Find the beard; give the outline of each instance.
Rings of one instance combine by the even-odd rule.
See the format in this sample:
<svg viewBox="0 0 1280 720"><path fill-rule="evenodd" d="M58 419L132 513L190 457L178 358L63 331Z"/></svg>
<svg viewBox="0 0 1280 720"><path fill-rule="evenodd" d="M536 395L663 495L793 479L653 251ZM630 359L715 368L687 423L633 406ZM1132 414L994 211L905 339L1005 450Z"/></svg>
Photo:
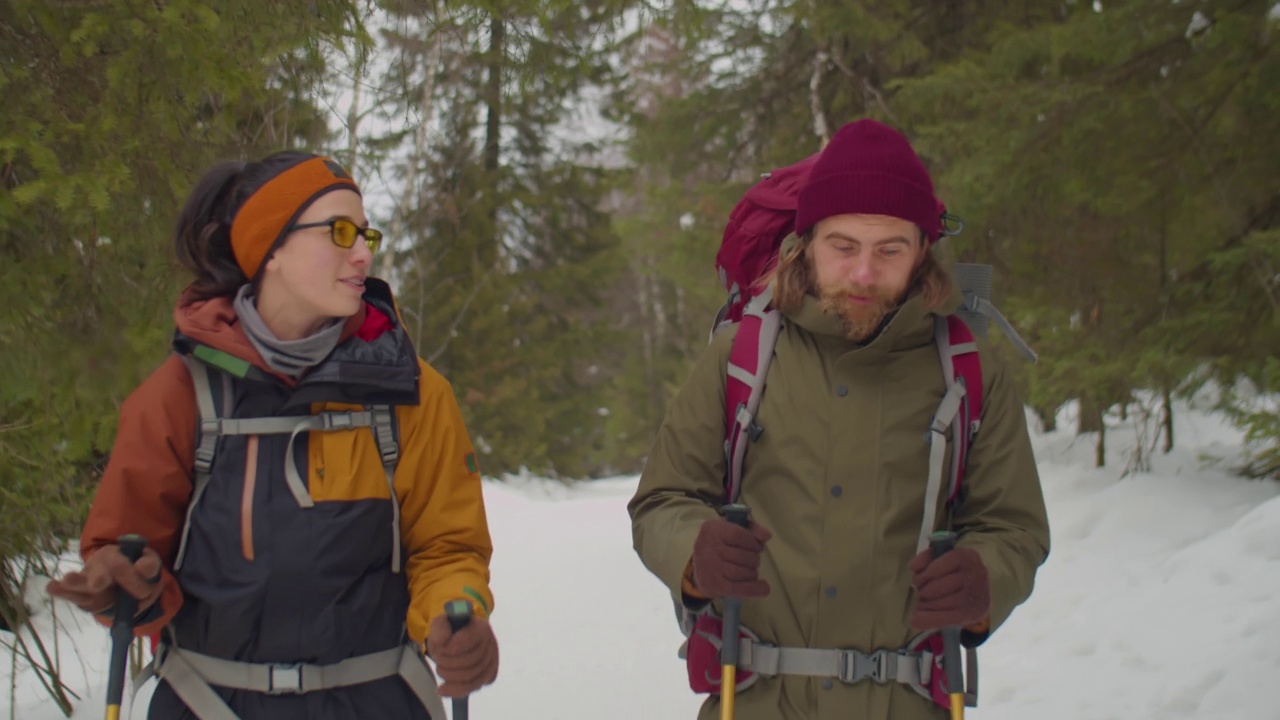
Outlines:
<svg viewBox="0 0 1280 720"><path fill-rule="evenodd" d="M905 293L893 293L884 288L852 284L823 290L819 296L820 306L824 312L834 314L840 318L845 331L846 338L855 342L863 342L875 334L880 328L885 318L898 308ZM863 303L853 301L852 296L869 298L872 302Z"/></svg>

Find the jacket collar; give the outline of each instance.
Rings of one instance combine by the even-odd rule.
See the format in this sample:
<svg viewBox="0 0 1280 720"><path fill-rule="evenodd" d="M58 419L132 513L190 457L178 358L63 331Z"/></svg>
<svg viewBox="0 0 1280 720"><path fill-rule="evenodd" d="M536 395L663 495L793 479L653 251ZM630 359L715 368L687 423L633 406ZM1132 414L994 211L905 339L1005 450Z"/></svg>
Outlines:
<svg viewBox="0 0 1280 720"><path fill-rule="evenodd" d="M824 312L818 299L807 295L799 311L783 314L788 320L813 335L822 346L841 353L851 353L860 361L871 361L885 357L889 352L923 346L933 342L935 313L926 309L923 299L918 293L912 295L898 308L888 314L877 331L869 340L859 343L846 338L842 321L837 315Z"/></svg>
<svg viewBox="0 0 1280 720"><path fill-rule="evenodd" d="M416 405L419 401L418 385L419 369L416 351L404 330L389 286L379 279L367 278L364 298L367 305L375 308L390 322L391 328L367 340L356 336L370 314L366 307L347 321L343 331L343 339L330 355L296 382L271 371L244 335L229 301L218 299L195 305L180 305L174 312L179 321L173 344L177 352L191 355L245 380L279 385L291 391L285 409L303 407L320 401L372 405Z"/></svg>

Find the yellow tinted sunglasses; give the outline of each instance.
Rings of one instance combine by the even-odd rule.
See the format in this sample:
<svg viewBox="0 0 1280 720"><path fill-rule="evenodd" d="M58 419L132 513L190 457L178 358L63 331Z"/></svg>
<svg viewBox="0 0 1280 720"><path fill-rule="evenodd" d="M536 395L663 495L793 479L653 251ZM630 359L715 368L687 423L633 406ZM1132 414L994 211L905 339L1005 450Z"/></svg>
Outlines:
<svg viewBox="0 0 1280 720"><path fill-rule="evenodd" d="M320 227L329 227L331 241L340 248L349 249L354 245L357 237L363 236L370 251L375 253L379 250L383 237L383 233L377 229L360 227L351 220L346 218L336 218L328 221L312 223L292 225L288 231L291 231Z"/></svg>

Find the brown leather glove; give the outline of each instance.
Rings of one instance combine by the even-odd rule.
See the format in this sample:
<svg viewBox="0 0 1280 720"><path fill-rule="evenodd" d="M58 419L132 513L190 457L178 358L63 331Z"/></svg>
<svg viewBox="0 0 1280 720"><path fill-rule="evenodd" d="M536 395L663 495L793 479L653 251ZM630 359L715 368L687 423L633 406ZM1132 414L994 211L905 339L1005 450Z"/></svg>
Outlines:
<svg viewBox="0 0 1280 720"><path fill-rule="evenodd" d="M971 548L959 547L935 559L927 548L911 560L909 567L913 574L911 584L916 590L916 604L910 620L910 626L923 631L949 627L968 627L986 619L991 605L989 574L979 554Z"/></svg>
<svg viewBox="0 0 1280 720"><path fill-rule="evenodd" d="M694 543L691 562L693 584L699 593L708 598L734 597L741 598L758 598L767 596L772 591L767 581L759 579L758 572L761 556L767 542L772 536L771 532L752 520L746 529L723 519L707 520L700 527Z"/></svg>
<svg viewBox="0 0 1280 720"><path fill-rule="evenodd" d="M160 598L162 590L161 576L162 562L158 554L151 548L146 548L139 559L132 563L119 551L119 545L112 544L101 547L86 559L81 570L66 573L63 577L48 584L47 591L51 596L68 601L87 612L101 614L109 613L116 603L116 587L122 588L138 600L138 615L147 610Z"/></svg>
<svg viewBox="0 0 1280 720"><path fill-rule="evenodd" d="M466 626L454 633L449 625L447 616L441 613L431 620L427 642L427 652L435 662L437 675L444 681L439 689L440 695L448 697L459 697L467 695L496 680L499 663L499 651L496 639L489 621L482 617L473 617Z"/></svg>

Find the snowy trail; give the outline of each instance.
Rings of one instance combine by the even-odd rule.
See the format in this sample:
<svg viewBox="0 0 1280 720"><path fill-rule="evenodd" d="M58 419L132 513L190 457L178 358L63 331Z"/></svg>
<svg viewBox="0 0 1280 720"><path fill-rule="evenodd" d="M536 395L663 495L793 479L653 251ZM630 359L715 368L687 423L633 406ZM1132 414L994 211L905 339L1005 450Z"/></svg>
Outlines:
<svg viewBox="0 0 1280 720"><path fill-rule="evenodd" d="M981 707L966 714L974 720L1121 720L1178 718L1192 720L1280 720L1280 709L1268 693L1280 666L1280 483L1243 481L1203 465L1202 454L1237 457L1240 435L1212 416L1183 411L1177 428L1185 447L1153 460L1152 473L1119 479L1123 456L1108 457L1110 468L1093 470L1091 445L1064 432L1034 435L1053 531L1054 551L1039 575L1035 594L982 650ZM471 699L473 718L660 720L694 718L699 702L686 688L683 664L674 656L680 640L666 592L633 555L625 507L637 478L624 477L571 487L539 478L514 478L505 483L487 482L485 489L496 550L493 569L502 664L499 682ZM68 681L82 697L75 718L100 718L106 654L106 631L62 606L57 615L69 624L59 644ZM16 720L56 720L62 714L42 695L30 671L19 669ZM1108 437L1114 449L1132 445L1123 426ZM32 604L44 603L39 581L27 593ZM0 663L0 682L9 685L10 662ZM38 622L48 628L47 603Z"/></svg>

